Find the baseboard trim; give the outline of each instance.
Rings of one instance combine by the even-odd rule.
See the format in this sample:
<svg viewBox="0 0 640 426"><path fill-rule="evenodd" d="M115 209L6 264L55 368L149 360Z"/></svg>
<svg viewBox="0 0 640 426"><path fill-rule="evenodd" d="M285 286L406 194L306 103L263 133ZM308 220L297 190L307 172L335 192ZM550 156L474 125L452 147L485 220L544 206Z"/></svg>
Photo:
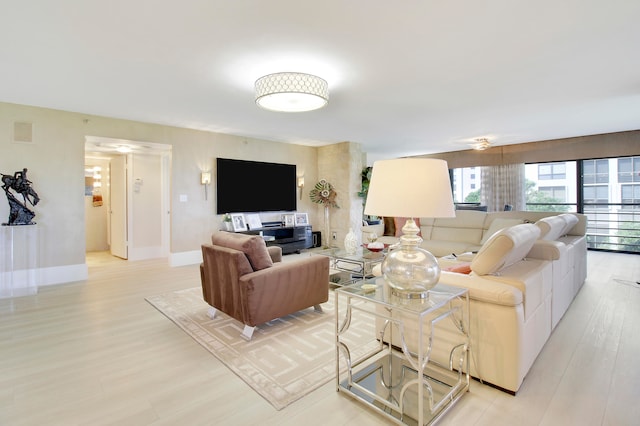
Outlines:
<svg viewBox="0 0 640 426"><path fill-rule="evenodd" d="M53 285L77 281L83 281L88 279L88 267L86 263L82 264L60 266L44 268L39 269L40 278L39 282L39 286L44 286Z"/></svg>
<svg viewBox="0 0 640 426"><path fill-rule="evenodd" d="M150 247L134 248L129 248L128 255L128 261L134 261L152 259L166 257L162 252L162 247L158 246L154 246Z"/></svg>
<svg viewBox="0 0 640 426"><path fill-rule="evenodd" d="M7 271L0 273L0 298L9 297L15 297L27 295L36 294L39 287L43 287L77 281L85 281L88 277L88 268L86 264L73 265L19 270L10 272Z"/></svg>
<svg viewBox="0 0 640 426"><path fill-rule="evenodd" d="M201 250L194 250L192 251L175 253L171 253L169 257L169 265L172 267L185 266L189 265L198 264L202 262L202 254Z"/></svg>

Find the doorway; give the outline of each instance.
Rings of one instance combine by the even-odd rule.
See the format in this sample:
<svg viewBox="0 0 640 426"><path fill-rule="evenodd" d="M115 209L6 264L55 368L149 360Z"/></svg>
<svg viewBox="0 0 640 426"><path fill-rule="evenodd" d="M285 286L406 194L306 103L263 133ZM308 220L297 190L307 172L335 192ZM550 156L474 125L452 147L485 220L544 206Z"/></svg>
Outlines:
<svg viewBox="0 0 640 426"><path fill-rule="evenodd" d="M86 252L106 252L121 259L134 260L168 257L170 248L170 191L171 145L91 136L85 138L85 204Z"/></svg>

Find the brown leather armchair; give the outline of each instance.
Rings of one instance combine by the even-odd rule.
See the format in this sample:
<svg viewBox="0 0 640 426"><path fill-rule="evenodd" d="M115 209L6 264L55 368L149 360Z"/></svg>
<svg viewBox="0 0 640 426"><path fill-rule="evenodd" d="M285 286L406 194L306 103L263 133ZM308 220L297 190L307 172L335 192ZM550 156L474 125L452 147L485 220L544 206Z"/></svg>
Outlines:
<svg viewBox="0 0 640 426"><path fill-rule="evenodd" d="M203 298L210 305L209 316L213 319L218 309L246 325L241 336L250 341L256 325L293 313L312 306L318 311L322 311L320 304L328 301L329 279L329 258L324 256L312 256L288 262L282 262L282 252L279 246L267 247L262 237L258 236L219 231L212 234L212 244L202 245L203 262L200 267Z"/></svg>

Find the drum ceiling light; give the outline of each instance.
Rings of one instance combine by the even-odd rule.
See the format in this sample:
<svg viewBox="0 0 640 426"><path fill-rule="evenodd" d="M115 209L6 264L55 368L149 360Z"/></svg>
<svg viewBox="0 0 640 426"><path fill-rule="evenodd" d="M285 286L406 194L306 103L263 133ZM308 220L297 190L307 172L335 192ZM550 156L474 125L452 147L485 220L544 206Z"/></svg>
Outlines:
<svg viewBox="0 0 640 426"><path fill-rule="evenodd" d="M267 75L256 80L255 85L255 93L257 105L267 110L283 112L302 112L315 110L324 107L328 102L329 95L327 82L321 78L310 74L289 72L284 72Z"/></svg>

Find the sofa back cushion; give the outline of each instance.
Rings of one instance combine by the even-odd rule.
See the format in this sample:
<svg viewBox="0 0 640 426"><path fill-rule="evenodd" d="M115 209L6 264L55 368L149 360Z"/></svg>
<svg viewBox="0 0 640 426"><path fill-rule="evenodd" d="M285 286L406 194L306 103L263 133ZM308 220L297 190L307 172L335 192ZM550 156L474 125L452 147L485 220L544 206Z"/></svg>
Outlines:
<svg viewBox="0 0 640 426"><path fill-rule="evenodd" d="M472 271L479 275L495 274L502 269L511 265L525 258L540 234L540 229L536 226L532 224L521 224L505 228L492 235L481 248L474 258L471 264Z"/></svg>
<svg viewBox="0 0 640 426"><path fill-rule="evenodd" d="M432 232L434 225L435 219L433 218L426 218L422 217L424 218L420 218L420 222L421 236L424 240L428 240L431 239Z"/></svg>
<svg viewBox="0 0 640 426"><path fill-rule="evenodd" d="M578 222L579 220L577 216L569 213L564 213L557 216L561 218L565 221L565 226L561 233L561 236L567 235L573 228Z"/></svg>
<svg viewBox="0 0 640 426"><path fill-rule="evenodd" d="M267 249L265 241L261 236L219 231L212 234L212 244L221 246L241 251L245 254L251 265L254 271L256 271L273 266L273 261Z"/></svg>
<svg viewBox="0 0 640 426"><path fill-rule="evenodd" d="M540 235L540 239L551 241L557 240L558 238L562 236L567 223L564 219L556 215L557 216L549 216L540 219L534 224L539 227L541 232Z"/></svg>
<svg viewBox="0 0 640 426"><path fill-rule="evenodd" d="M458 242L466 242L472 244L479 244L482 238L483 226L487 213L479 211L467 210L456 210L456 218L436 218L434 222L434 227L431 234L431 239Z"/></svg>
<svg viewBox="0 0 640 426"><path fill-rule="evenodd" d="M524 223L525 220L519 219L495 218L491 223L488 229L484 233L483 237L480 244L483 244L494 234L502 229Z"/></svg>

